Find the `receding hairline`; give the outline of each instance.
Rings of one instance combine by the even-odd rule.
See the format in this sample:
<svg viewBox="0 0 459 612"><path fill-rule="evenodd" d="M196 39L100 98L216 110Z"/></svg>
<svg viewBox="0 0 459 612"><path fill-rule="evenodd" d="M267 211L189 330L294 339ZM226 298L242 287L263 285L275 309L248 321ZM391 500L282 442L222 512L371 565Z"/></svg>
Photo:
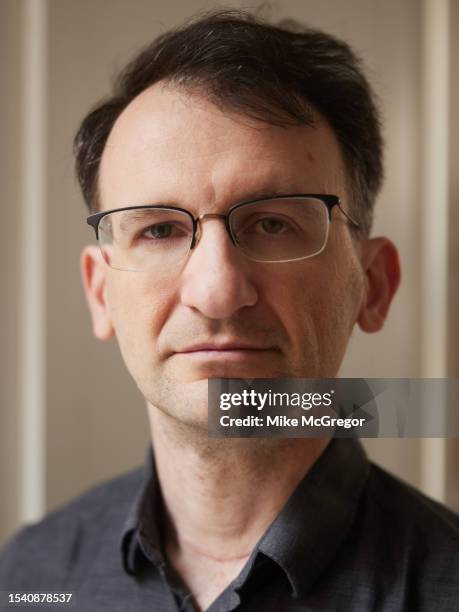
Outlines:
<svg viewBox="0 0 459 612"><path fill-rule="evenodd" d="M93 107L82 122L74 140L77 177L89 211L95 210L99 164L109 134L118 116L133 99L152 84L165 80L180 82L187 85L201 83L215 94L217 107L241 111L239 115L255 117L263 123L282 125L308 123L304 111L304 102L312 102L327 119L338 139L344 160L353 210L365 235L370 234L375 200L383 180L383 139L381 129L381 120L374 91L365 76L362 61L346 41L324 31L290 20L272 24L247 11L219 9L197 14L178 27L171 29L156 37L135 55L119 74L108 97Z"/></svg>
<svg viewBox="0 0 459 612"><path fill-rule="evenodd" d="M284 122L273 122L265 117L255 116L242 110L232 108L231 104L225 104L218 98L214 98L204 86L179 83L167 79L156 82L143 90L124 107L114 122L108 135L102 152L95 183L96 188L94 200L95 210L102 210L102 199L100 175L101 170L104 166L105 153L110 146L115 134L119 131L121 125L138 104L142 104L142 98L150 97L152 91L157 90L181 94L176 101L185 105L189 103L195 105L201 101L207 107L203 110L207 113L215 109L216 115L224 115L247 128L257 130L265 128L277 127L281 129L298 129L299 131L307 129L317 129L322 123L332 137L332 144L337 150L338 166L331 182L335 183L338 181L342 183L345 191L340 195L345 202L351 197L352 182L347 170L346 159L339 138L327 118L319 110L309 103L304 107L309 116L309 122L306 124L287 117Z"/></svg>

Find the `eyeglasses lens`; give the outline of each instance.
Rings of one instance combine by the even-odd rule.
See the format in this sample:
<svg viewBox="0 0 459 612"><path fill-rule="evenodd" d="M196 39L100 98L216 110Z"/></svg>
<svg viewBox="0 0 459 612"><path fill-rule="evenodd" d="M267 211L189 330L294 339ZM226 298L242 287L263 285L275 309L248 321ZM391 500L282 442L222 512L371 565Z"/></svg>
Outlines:
<svg viewBox="0 0 459 612"><path fill-rule="evenodd" d="M284 262L307 258L321 252L326 244L329 224L327 208L321 200L301 197L292 197L247 203L232 209L229 219L230 229L237 245L249 259L262 262ZM111 267L120 270L140 271L147 269L159 273L168 273L171 267L183 260L189 251L193 236L193 223L190 215L173 209L163 208L145 208L118 211L105 215L99 223L99 244L105 260Z"/></svg>
<svg viewBox="0 0 459 612"><path fill-rule="evenodd" d="M151 208L116 211L105 216L101 220L99 226L99 244L105 260L111 267L120 270L140 271L146 269L157 271L167 272L168 266L173 265L183 259L190 248L193 231L193 227L191 217L183 212L165 208Z"/></svg>
<svg viewBox="0 0 459 612"><path fill-rule="evenodd" d="M235 209L231 215L230 226L239 246L249 258L257 261L274 262L290 261L307 258L319 253L325 247L328 231L328 211L323 202L317 199L309 198L284 198L286 199L267 200L245 205Z"/></svg>

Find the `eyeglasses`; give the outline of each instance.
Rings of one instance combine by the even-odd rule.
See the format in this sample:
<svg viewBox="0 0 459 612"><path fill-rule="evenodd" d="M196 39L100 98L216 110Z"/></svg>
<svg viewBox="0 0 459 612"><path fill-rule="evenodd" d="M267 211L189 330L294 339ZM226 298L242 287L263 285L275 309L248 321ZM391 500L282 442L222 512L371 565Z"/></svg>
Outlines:
<svg viewBox="0 0 459 612"><path fill-rule="evenodd" d="M131 206L92 214L87 217L87 223L93 227L104 259L111 268L126 271L136 271L149 270L164 271L184 260L198 242L201 234L203 221L209 219L222 219L233 245L241 250L248 259L258 262L275 263L290 262L310 258L322 252L327 243L333 207L337 207L354 229L360 226L343 208L337 195L295 194L245 201L233 205L226 214L204 214L195 218L188 210L169 205L147 205Z"/></svg>

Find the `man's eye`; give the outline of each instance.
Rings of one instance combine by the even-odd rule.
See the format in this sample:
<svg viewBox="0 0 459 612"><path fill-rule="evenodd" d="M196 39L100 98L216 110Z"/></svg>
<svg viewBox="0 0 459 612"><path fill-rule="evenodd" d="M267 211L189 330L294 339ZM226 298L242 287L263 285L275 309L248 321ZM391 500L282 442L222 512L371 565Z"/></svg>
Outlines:
<svg viewBox="0 0 459 612"><path fill-rule="evenodd" d="M161 223L150 226L143 232L143 236L149 239L151 238L156 239L163 239L180 235L179 229L170 223Z"/></svg>
<svg viewBox="0 0 459 612"><path fill-rule="evenodd" d="M255 224L255 230L260 231L271 234L278 234L286 232L291 227L286 222L278 218L274 217L268 217L260 220Z"/></svg>

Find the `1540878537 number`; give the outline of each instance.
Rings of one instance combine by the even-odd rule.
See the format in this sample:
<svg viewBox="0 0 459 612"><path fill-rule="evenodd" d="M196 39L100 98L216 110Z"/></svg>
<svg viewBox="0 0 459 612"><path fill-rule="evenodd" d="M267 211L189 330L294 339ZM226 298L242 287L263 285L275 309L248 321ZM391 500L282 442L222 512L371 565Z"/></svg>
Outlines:
<svg viewBox="0 0 459 612"><path fill-rule="evenodd" d="M73 593L49 592L9 592L7 595L7 604L13 606L16 604L27 604L31 605L50 604L71 604Z"/></svg>

